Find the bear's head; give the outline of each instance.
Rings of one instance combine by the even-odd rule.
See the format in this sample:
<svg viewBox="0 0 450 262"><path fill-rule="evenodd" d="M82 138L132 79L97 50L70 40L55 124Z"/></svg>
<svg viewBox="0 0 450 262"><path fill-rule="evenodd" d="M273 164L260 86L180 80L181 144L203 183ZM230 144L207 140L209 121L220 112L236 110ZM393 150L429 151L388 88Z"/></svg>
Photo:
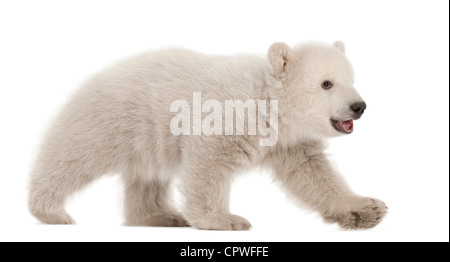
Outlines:
<svg viewBox="0 0 450 262"><path fill-rule="evenodd" d="M350 134L353 130L353 121L360 118L367 106L354 87L354 75L352 66L345 55L345 48L342 42L337 41L331 45L319 43L306 43L291 48L283 43L273 43L268 52L268 62L266 70L266 80L268 84L266 94L269 98L278 100L280 125L283 133L297 138L306 136L311 137L333 137L342 134Z"/></svg>

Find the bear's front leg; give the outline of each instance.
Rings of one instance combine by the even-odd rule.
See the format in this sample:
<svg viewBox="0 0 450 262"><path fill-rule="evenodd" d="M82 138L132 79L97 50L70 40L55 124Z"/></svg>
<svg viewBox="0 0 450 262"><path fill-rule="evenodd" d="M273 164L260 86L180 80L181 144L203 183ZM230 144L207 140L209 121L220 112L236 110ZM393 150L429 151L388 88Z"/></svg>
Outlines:
<svg viewBox="0 0 450 262"><path fill-rule="evenodd" d="M278 148L269 156L268 161L274 169L276 177L281 181L285 189L298 200L321 213L326 222L337 222L342 228L349 229L366 229L371 228L377 225L387 213L387 207L382 201L371 198L359 196L352 192L348 186L338 173L334 170L323 152L323 147L320 142L313 143L301 144L295 147L289 148Z"/></svg>
<svg viewBox="0 0 450 262"><path fill-rule="evenodd" d="M185 206L183 214L190 224L195 227L200 229L215 230L249 230L252 226L245 218L229 213L229 203L231 180L236 171L242 164L242 157L239 149L234 149L230 144L231 150L222 147L221 153L213 152L214 148L206 153L201 149L209 149L207 148L200 148L196 152L192 152L187 158L186 162L189 163L185 173L182 177L182 191L185 197Z"/></svg>
<svg viewBox="0 0 450 262"><path fill-rule="evenodd" d="M210 165L198 167L192 170L183 180L183 192L186 198L184 214L189 223L193 226L200 229L217 230L248 230L251 226L249 222L244 218L236 215L230 214L229 209L230 179L230 175L225 168L210 163Z"/></svg>
<svg viewBox="0 0 450 262"><path fill-rule="evenodd" d="M382 219L386 214L388 209L384 202L376 199L365 197L356 197L352 200L348 200L352 204L348 207L346 207L341 210L334 210L327 212L322 213L325 220L329 222L337 222L342 228L347 229L366 229L375 227Z"/></svg>

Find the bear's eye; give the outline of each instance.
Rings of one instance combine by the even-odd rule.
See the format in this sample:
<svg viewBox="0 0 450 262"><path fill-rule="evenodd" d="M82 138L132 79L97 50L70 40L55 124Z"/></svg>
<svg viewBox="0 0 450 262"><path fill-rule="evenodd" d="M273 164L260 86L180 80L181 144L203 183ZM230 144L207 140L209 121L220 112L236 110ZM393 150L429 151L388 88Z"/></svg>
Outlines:
<svg viewBox="0 0 450 262"><path fill-rule="evenodd" d="M322 88L326 90L327 90L333 87L333 84L329 81L327 80L322 83Z"/></svg>

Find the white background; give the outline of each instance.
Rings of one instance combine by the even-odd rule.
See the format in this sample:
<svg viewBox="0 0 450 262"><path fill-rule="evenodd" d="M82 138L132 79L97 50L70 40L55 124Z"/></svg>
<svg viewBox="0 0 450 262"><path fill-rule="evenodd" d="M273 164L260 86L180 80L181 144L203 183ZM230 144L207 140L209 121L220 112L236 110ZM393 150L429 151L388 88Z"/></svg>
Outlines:
<svg viewBox="0 0 450 262"><path fill-rule="evenodd" d="M449 241L449 1L157 1L18 1L2 1L0 5L0 140L0 241L47 241L249 241ZM72 92L93 74L117 61L139 52L169 46L181 46L208 53L227 54L247 52L264 55L271 42L283 41L291 45L306 40L334 41L342 40L346 43L347 53L356 70L356 86L369 106L363 118L355 123L355 132L351 135L330 141L329 154L356 193L381 198L390 208L388 216L377 228L366 231L341 231L336 225L324 224L318 214L295 207L264 172L255 171L237 180L233 189L231 204L232 211L252 221L253 229L247 232L202 231L189 228L145 228L121 226L121 188L117 178L102 179L79 194L69 204L68 209L79 224L74 226L44 226L28 213L26 206L26 181L41 138L49 122Z"/></svg>

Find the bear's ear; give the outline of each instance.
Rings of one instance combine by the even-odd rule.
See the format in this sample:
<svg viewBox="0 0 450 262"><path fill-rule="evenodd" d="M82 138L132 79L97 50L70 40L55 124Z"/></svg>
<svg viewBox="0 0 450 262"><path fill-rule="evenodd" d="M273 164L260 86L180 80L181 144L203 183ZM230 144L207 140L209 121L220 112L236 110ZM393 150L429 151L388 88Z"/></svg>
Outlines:
<svg viewBox="0 0 450 262"><path fill-rule="evenodd" d="M335 41L333 44L333 46L339 50L343 53L345 54L345 44L341 41Z"/></svg>
<svg viewBox="0 0 450 262"><path fill-rule="evenodd" d="M292 60L292 50L287 44L278 42L273 44L272 44L269 49L267 54L269 62L271 66L273 76L277 78L281 78L286 69L286 67Z"/></svg>

